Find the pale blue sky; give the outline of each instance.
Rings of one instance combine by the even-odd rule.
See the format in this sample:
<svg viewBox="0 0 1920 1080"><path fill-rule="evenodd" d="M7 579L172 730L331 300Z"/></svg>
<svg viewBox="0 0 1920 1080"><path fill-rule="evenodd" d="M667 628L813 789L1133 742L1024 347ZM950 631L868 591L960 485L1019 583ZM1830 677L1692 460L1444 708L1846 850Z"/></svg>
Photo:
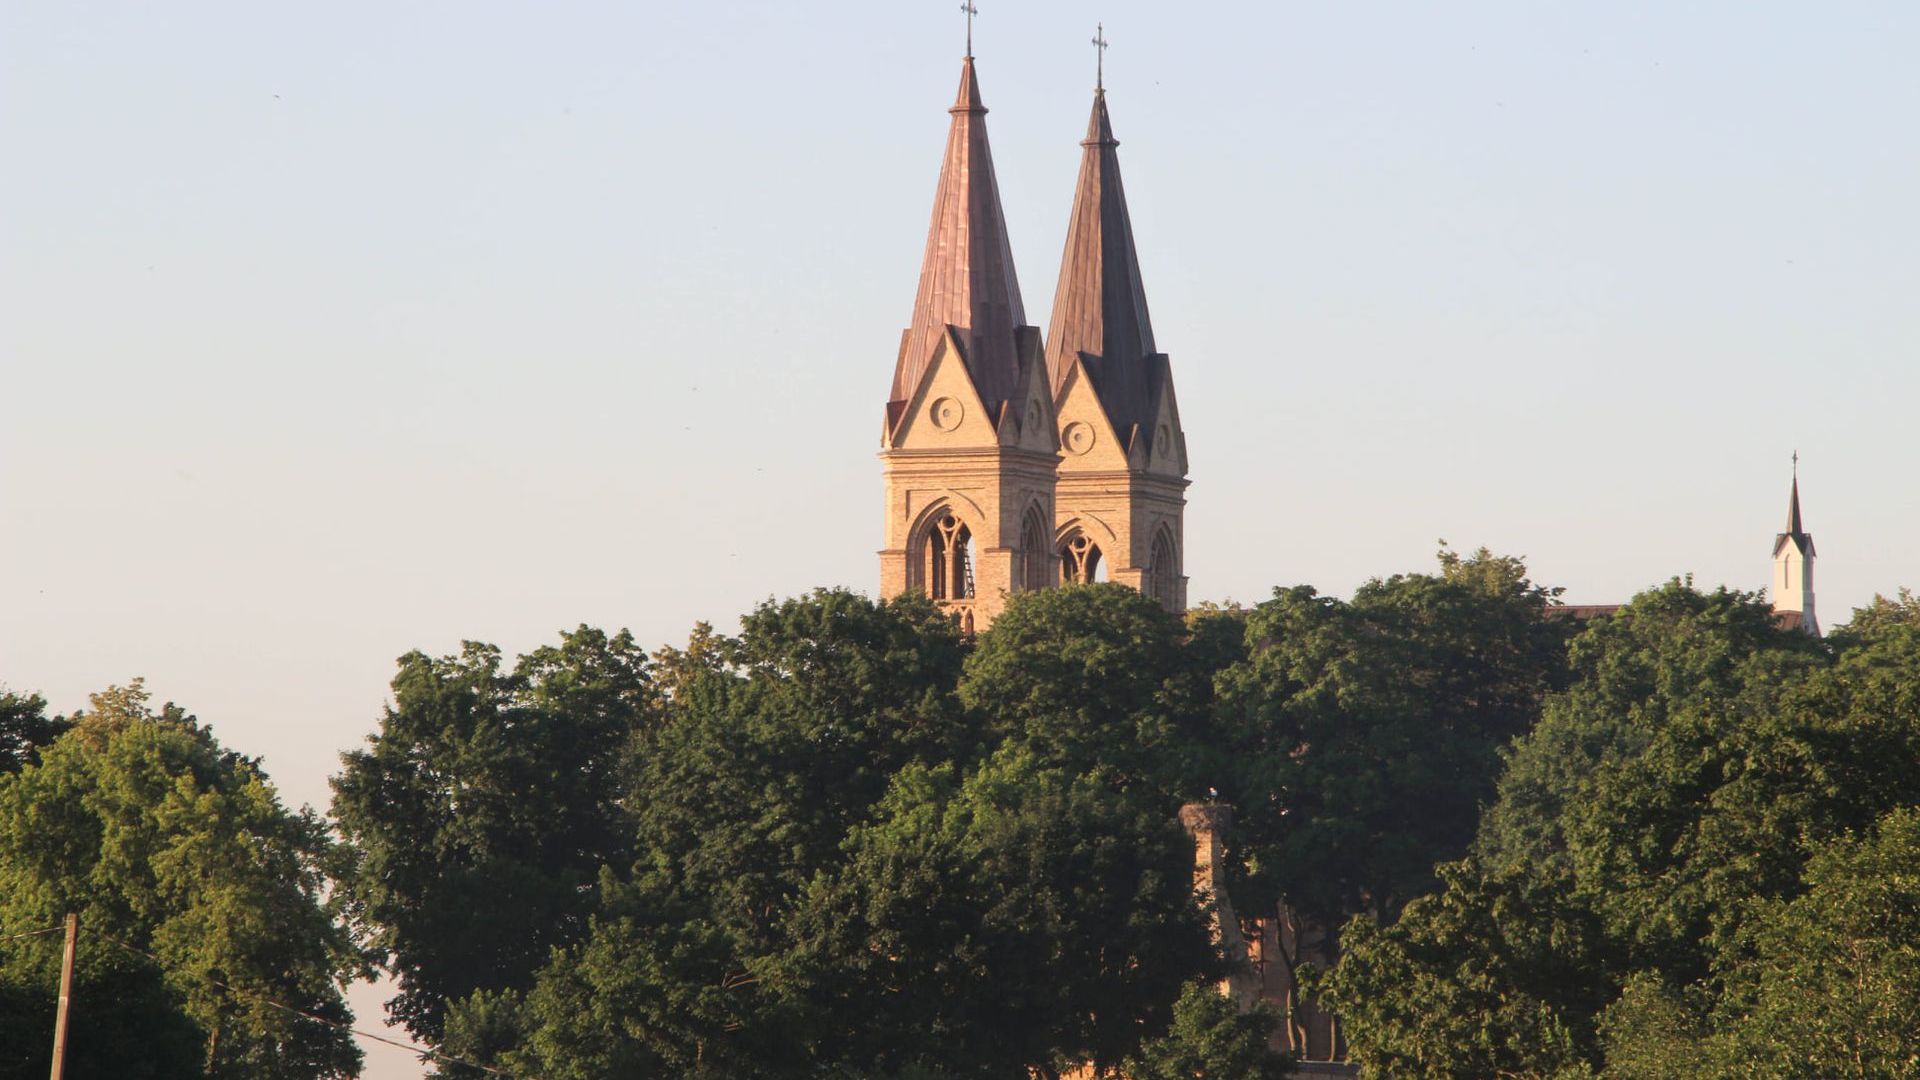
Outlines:
<svg viewBox="0 0 1920 1080"><path fill-rule="evenodd" d="M898 335L908 318L963 35L958 1L805 3L11 3L0 8L0 147L0 681L72 709L89 690L139 675L267 763L291 802L322 802L335 759L376 723L394 656L478 638L520 651L584 620L662 643L816 583L874 587L881 533L877 432ZM1824 620L1920 576L1916 463L1920 7L1911 3L983 3L976 52L1029 318L1045 327L1089 98L1094 22L1107 23L1109 92L1158 340L1173 358L1193 468L1187 536L1192 598L1259 600L1272 585L1306 582L1343 594L1369 575L1430 566L1436 538L1523 555L1572 602L1613 602L1673 574L1761 588L1798 447ZM416 1074L376 1052L375 1080Z"/></svg>

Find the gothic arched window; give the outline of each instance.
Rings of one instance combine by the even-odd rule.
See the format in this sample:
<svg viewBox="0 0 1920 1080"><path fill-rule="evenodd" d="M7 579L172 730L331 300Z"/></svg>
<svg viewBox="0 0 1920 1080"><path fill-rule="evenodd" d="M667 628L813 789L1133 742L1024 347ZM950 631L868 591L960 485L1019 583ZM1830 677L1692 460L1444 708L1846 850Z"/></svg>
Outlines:
<svg viewBox="0 0 1920 1080"><path fill-rule="evenodd" d="M1048 535L1049 531L1036 508L1026 514L1022 524L1020 546L1022 569L1020 588L1024 591L1035 591L1051 587L1054 583L1053 562Z"/></svg>
<svg viewBox="0 0 1920 1080"><path fill-rule="evenodd" d="M1178 567L1173 542L1167 531L1163 529L1156 534L1152 547L1148 571L1148 594L1169 611L1176 611Z"/></svg>
<svg viewBox="0 0 1920 1080"><path fill-rule="evenodd" d="M1070 583L1085 584L1106 580L1105 569L1099 547L1086 534L1075 531L1062 546L1061 550L1063 578Z"/></svg>
<svg viewBox="0 0 1920 1080"><path fill-rule="evenodd" d="M923 579L929 597L936 600L969 599L975 595L972 556L972 536L967 526L951 513L943 513L932 524L925 539L925 563Z"/></svg>

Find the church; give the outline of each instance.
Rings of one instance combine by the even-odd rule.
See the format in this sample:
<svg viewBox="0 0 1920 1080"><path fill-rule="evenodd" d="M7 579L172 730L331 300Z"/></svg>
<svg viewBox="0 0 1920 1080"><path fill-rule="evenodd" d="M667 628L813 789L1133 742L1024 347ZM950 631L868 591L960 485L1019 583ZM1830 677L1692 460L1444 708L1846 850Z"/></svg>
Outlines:
<svg viewBox="0 0 1920 1080"><path fill-rule="evenodd" d="M985 631L1013 594L1069 582L1114 581L1137 588L1177 615L1188 606L1183 523L1189 464L1170 362L1154 338L1104 87L1097 78L1047 334L1027 322L991 154L982 92L969 45L954 103L910 324L903 332L884 413L881 441L885 496L885 547L880 551L882 596L919 590L954 615L966 632ZM1819 634L1813 591L1814 546L1800 518L1797 459L1786 528L1775 540L1770 591L1781 625ZM1557 608L1557 614L1582 618L1612 613L1618 604Z"/></svg>
<svg viewBox="0 0 1920 1080"><path fill-rule="evenodd" d="M981 89L970 48L963 62L910 325L902 334L881 434L886 504L886 547L880 552L883 596L919 590L951 612L968 632L986 629L1012 594L1069 582L1113 581L1138 588L1175 614L1186 610L1183 521L1188 464L1170 365L1154 339L1102 82L1094 95L1048 333L1027 322L992 160Z"/></svg>
<svg viewBox="0 0 1920 1080"><path fill-rule="evenodd" d="M1183 523L1189 464L1171 367L1154 336L1102 78L1096 82L1048 331L1029 323L1016 275L986 128L987 110L969 45L951 117L911 319L901 338L881 428L886 541L880 553L883 596L921 592L952 614L966 633L985 631L1014 594L1070 583L1113 581L1137 588L1176 615L1188 607ZM1228 951L1248 961L1221 989L1245 1004L1260 998L1279 1004L1286 1022L1275 1041L1304 1060L1302 1075L1346 1076L1338 1023L1299 998L1289 958L1326 960L1331 935L1297 923L1287 909L1242 919L1212 875L1228 820L1225 807L1192 806L1182 816L1197 845L1196 877L1215 899L1214 921ZM1770 593L1780 626L1819 634L1813 591L1814 545L1802 522L1796 458L1786 529L1775 538ZM1583 619L1611 615L1620 604L1556 607L1553 616Z"/></svg>

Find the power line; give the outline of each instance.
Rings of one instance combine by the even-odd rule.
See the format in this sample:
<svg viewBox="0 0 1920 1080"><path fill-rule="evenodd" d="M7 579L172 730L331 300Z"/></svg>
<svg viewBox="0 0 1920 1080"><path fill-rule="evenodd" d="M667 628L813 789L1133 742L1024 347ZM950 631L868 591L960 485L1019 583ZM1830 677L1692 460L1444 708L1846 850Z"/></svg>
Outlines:
<svg viewBox="0 0 1920 1080"><path fill-rule="evenodd" d="M238 997L275 1008L339 1031L417 1053L437 1061L470 1067L495 1076L505 1077L512 1080L540 1080L528 1074L517 1074L420 1046L358 1029L265 997L242 990L209 975L200 975L203 980L228 991ZM159 957L95 929L94 934L122 949L145 958L162 967L168 966ZM56 927L39 933L55 932L63 928Z"/></svg>
<svg viewBox="0 0 1920 1080"><path fill-rule="evenodd" d="M5 937L0 937L0 944L45 935L62 932L65 926L61 925L38 930L20 933Z"/></svg>

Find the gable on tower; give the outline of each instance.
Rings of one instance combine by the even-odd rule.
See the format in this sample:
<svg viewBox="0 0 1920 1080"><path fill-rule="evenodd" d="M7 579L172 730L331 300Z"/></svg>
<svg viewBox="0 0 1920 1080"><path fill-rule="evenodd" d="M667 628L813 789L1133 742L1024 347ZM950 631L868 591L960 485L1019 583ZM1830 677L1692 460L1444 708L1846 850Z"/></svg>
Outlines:
<svg viewBox="0 0 1920 1080"><path fill-rule="evenodd" d="M887 485L888 545L881 553L884 593L922 589L968 625L984 629L1009 593L1101 577L1142 589L1173 612L1185 610L1184 495L1188 462L1169 360L1156 347L1103 87L1097 89L1087 129L1048 342L1026 323L988 141L977 72L969 49L954 105L910 324L902 336L887 403L882 452Z"/></svg>
<svg viewBox="0 0 1920 1080"><path fill-rule="evenodd" d="M1095 88L1050 325L1047 358L1060 427L1061 461L1056 500L1061 561L1074 580L1094 580L1097 567L1112 580L1139 588L1174 613L1185 610L1184 517L1187 458L1169 359L1156 348L1104 87Z"/></svg>
<svg viewBox="0 0 1920 1080"><path fill-rule="evenodd" d="M1776 620L1784 627L1800 629L1818 636L1820 631L1815 608L1814 579L1815 549L1812 536L1804 530L1798 489L1796 456L1785 532L1777 534L1773 549L1773 574L1770 586Z"/></svg>
<svg viewBox="0 0 1920 1080"><path fill-rule="evenodd" d="M984 105L971 55L964 62L939 178L912 317L898 357L889 400L896 403L911 398L942 340L951 332L959 340L962 359L980 397L994 406L1016 395L1021 383L1018 331L1026 323L987 134Z"/></svg>
<svg viewBox="0 0 1920 1080"><path fill-rule="evenodd" d="M881 552L883 594L921 591L970 630L984 629L1003 606L1006 594L1050 586L1059 575L1052 541L1058 449L1054 407L1039 329L1026 325L988 141L974 61L970 54L963 62L959 93L953 107L910 326L903 332L885 415L881 453L885 471L888 545Z"/></svg>
<svg viewBox="0 0 1920 1080"><path fill-rule="evenodd" d="M1137 439L1151 440L1155 434L1156 404L1171 370L1156 348L1117 152L1103 87L1096 90L1086 135L1048 337L1048 364L1057 396L1076 365L1084 370L1116 434L1130 450Z"/></svg>

